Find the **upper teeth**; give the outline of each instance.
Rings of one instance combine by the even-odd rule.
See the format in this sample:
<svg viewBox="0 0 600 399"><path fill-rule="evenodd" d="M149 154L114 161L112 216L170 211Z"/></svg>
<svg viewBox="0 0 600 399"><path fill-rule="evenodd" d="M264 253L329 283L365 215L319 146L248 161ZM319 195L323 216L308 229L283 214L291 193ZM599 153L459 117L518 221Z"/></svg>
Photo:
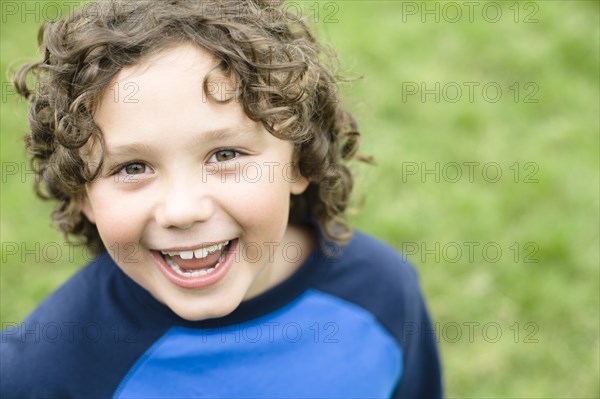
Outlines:
<svg viewBox="0 0 600 399"><path fill-rule="evenodd" d="M198 259L204 258L211 253L213 253L220 250L230 242L226 241L221 243L215 244L211 246L197 249L196 250L182 251L161 251L162 255L176 256L180 256L182 259L187 260L194 258L194 257Z"/></svg>

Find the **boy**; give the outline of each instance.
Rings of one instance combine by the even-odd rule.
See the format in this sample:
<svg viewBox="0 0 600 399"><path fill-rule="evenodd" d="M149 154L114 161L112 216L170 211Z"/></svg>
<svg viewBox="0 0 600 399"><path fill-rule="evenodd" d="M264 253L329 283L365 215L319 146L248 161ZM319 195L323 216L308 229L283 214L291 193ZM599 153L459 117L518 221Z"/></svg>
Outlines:
<svg viewBox="0 0 600 399"><path fill-rule="evenodd" d="M321 51L304 24L290 20L273 2L226 1L215 3L189 0L164 2L138 1L127 3L101 1L47 27L43 37L44 61L24 67L16 77L17 90L31 101L29 149L43 181L37 191L59 201L53 217L60 229L98 250L99 256L47 299L17 329L5 330L2 337L2 397L229 398L424 398L441 396L441 379L435 339L413 269L392 248L358 232L351 233L342 218L352 186L352 176L342 161L355 157L359 137L353 118L338 105L333 77L320 60ZM35 339L22 331L52 325L62 328L58 337ZM32 72L40 83L39 93L29 93L24 78Z"/></svg>

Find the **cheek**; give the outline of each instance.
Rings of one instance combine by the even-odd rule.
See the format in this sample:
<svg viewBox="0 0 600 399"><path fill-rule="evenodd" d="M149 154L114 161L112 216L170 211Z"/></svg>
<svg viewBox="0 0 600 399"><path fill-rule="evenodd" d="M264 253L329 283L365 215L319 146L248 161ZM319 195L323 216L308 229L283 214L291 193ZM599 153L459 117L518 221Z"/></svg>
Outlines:
<svg viewBox="0 0 600 399"><path fill-rule="evenodd" d="M232 213L234 213L241 224L244 224L247 229L256 228L269 233L269 236L278 235L282 235L287 225L289 210L289 201L290 194L288 184L282 180L274 180L262 179L261 181L253 182L242 182L232 189L230 197L232 200L230 208Z"/></svg>
<svg viewBox="0 0 600 399"><path fill-rule="evenodd" d="M131 254L137 252L137 246L140 240L142 229L142 216L144 212L143 207L131 206L130 201L124 201L122 195L112 194L110 190L103 190L102 187L94 187L89 193L90 204L93 209L95 222L97 228L101 238L108 250L117 258L122 258L124 253Z"/></svg>
<svg viewBox="0 0 600 399"><path fill-rule="evenodd" d="M126 215L120 215L119 213L107 212L106 213L102 212L97 217L96 225L105 244L111 243L132 241L132 240L135 235L135 225L129 220L127 220Z"/></svg>

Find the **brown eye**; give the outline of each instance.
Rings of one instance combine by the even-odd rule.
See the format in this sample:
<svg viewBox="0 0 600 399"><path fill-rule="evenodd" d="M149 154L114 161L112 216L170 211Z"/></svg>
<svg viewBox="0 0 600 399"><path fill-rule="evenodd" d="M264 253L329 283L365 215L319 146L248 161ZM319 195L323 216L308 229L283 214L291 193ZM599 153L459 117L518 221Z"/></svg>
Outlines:
<svg viewBox="0 0 600 399"><path fill-rule="evenodd" d="M224 162L236 158L237 154L237 152L233 150L221 150L215 153L215 159L219 162Z"/></svg>
<svg viewBox="0 0 600 399"><path fill-rule="evenodd" d="M133 164L126 165L123 169L123 171L127 174L132 175L141 174L145 172L146 170L146 165L139 163L131 163Z"/></svg>

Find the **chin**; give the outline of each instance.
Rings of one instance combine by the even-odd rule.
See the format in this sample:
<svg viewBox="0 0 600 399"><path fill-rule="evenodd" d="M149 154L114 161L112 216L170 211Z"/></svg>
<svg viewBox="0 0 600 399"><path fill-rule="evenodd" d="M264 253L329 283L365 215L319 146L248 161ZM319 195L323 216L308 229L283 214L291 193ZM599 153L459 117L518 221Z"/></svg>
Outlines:
<svg viewBox="0 0 600 399"><path fill-rule="evenodd" d="M202 303L198 306L194 306L189 303L178 305L180 304L173 304L173 306L167 303L167 306L180 317L189 321L198 321L223 317L234 311L239 305L241 301L235 301L233 302L229 301L226 303L219 303L219 306L211 306L207 309L206 303Z"/></svg>

